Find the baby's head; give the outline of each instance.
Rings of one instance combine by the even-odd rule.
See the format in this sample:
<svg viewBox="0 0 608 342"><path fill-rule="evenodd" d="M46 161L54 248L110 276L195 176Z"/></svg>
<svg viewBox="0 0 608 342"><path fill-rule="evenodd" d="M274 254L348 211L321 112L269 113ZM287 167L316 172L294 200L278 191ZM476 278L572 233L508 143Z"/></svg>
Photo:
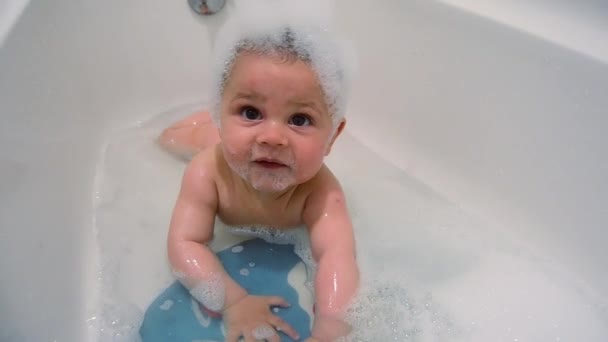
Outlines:
<svg viewBox="0 0 608 342"><path fill-rule="evenodd" d="M259 21L253 26L247 21L236 21L228 25L218 39L215 78L215 104L212 116L220 131L223 154L229 166L256 189L265 192L277 192L308 181L318 173L334 141L344 126L344 116L347 88L347 72L342 61L339 47L329 32L320 26L289 23L278 17L271 20Z"/></svg>
<svg viewBox="0 0 608 342"><path fill-rule="evenodd" d="M296 1L265 2L265 6L274 6L263 8L263 1L250 2L241 0L239 9L221 29L215 42L212 76L212 118L217 126L221 127L220 114L222 110L221 106L225 88L231 77L234 65L238 58L244 54L252 54L279 59L283 59L287 62L298 60L306 63L315 74L320 85L333 123L335 127L344 118L352 71L352 55L347 56L345 46L329 29L329 19L331 8L326 1L308 1L308 6Z"/></svg>

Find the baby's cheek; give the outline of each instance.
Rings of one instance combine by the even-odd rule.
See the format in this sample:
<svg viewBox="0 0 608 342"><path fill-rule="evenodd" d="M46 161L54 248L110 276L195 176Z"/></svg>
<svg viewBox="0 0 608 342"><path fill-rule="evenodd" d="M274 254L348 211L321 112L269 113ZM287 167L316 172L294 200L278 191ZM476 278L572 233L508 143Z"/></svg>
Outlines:
<svg viewBox="0 0 608 342"><path fill-rule="evenodd" d="M246 147L243 141L243 138L238 134L233 134L227 133L223 138L222 142L225 147L225 152L226 152L232 155L237 155L241 153Z"/></svg>
<svg viewBox="0 0 608 342"><path fill-rule="evenodd" d="M324 154L324 150L323 146L311 146L310 148L303 150L301 156L302 156L300 165L309 173L313 175L317 172L321 165L323 161Z"/></svg>
<svg viewBox="0 0 608 342"><path fill-rule="evenodd" d="M246 151L242 149L240 145L236 144L232 144L228 142L228 143L223 144L223 151L224 157L228 163L232 167L242 167L242 164L246 162L247 156Z"/></svg>
<svg viewBox="0 0 608 342"><path fill-rule="evenodd" d="M229 143L225 143L224 146L224 152L229 156L233 157L237 155L238 153L238 149L233 145Z"/></svg>

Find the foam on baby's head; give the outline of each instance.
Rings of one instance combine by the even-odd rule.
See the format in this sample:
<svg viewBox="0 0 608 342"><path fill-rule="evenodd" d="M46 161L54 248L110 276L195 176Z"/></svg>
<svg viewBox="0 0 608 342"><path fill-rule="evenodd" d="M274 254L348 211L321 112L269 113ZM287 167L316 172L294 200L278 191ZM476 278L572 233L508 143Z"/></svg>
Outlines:
<svg viewBox="0 0 608 342"><path fill-rule="evenodd" d="M236 3L236 10L220 31L215 42L212 76L213 101L212 118L219 128L221 108L221 98L225 87L230 77L235 60L242 53L254 53L276 58L298 59L308 63L316 74L324 93L334 126L344 117L348 91L353 67L352 54L347 54L346 45L330 32L331 1L295 1L287 0L279 1L241 0Z"/></svg>

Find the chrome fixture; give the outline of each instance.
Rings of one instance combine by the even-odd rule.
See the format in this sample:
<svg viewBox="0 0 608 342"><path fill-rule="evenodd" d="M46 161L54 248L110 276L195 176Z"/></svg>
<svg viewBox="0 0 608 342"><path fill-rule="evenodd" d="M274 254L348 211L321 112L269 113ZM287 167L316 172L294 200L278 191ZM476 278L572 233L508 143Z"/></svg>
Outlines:
<svg viewBox="0 0 608 342"><path fill-rule="evenodd" d="M188 2L193 11L201 15L209 15L214 14L221 10L225 4L225 0L188 0Z"/></svg>

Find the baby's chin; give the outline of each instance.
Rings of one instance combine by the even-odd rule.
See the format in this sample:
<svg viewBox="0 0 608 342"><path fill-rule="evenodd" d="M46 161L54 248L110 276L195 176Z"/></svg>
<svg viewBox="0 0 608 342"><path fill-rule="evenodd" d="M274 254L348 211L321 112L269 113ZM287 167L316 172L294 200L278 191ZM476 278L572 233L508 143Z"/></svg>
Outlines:
<svg viewBox="0 0 608 342"><path fill-rule="evenodd" d="M256 190L263 193L267 193L271 194L284 192L285 191L289 189L289 188L294 185L286 185L282 184L278 185L272 184L273 185L263 184L258 184L252 183L251 186Z"/></svg>
<svg viewBox="0 0 608 342"><path fill-rule="evenodd" d="M297 185L293 177L248 177L250 178L245 180L256 190L261 192L270 193L279 193L287 190L292 187Z"/></svg>
<svg viewBox="0 0 608 342"><path fill-rule="evenodd" d="M296 181L291 172L286 170L266 171L257 170L247 165L232 165L228 163L230 169L254 189L261 192L268 193L275 193L282 192L296 185Z"/></svg>

